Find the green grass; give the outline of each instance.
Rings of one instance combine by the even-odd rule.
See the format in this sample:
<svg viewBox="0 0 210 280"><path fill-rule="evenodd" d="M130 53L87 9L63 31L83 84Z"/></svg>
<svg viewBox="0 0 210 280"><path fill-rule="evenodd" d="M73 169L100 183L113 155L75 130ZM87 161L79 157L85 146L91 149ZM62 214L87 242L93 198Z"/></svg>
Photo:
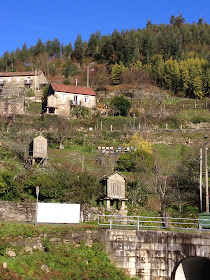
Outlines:
<svg viewBox="0 0 210 280"><path fill-rule="evenodd" d="M95 169L96 169L95 163L94 160L97 155L96 145L85 146L75 145L70 145L63 149L65 150L52 148L48 148L48 154L50 158L50 161L55 164L61 164L67 167L69 167L73 166L76 168L81 169L82 167L82 161L84 161L85 170L89 171Z"/></svg>
<svg viewBox="0 0 210 280"><path fill-rule="evenodd" d="M16 258L11 258L3 256L0 257L0 262L7 262L8 268L7 270L0 268L1 275L1 279L14 279L33 280L44 279L56 279L87 280L91 279L100 280L110 279L115 280L127 280L132 278L126 276L124 272L111 263L108 257L104 251L102 243L94 243L91 247L84 244L84 243L60 245L51 246L48 242L47 251L36 251L31 254L27 253L19 254ZM49 270L49 272L43 271L42 265L45 265ZM13 278L8 278L11 274Z"/></svg>
<svg viewBox="0 0 210 280"><path fill-rule="evenodd" d="M175 116L179 121L183 121L195 123L206 122L210 122L210 113L208 109L190 109L186 110L183 110Z"/></svg>
<svg viewBox="0 0 210 280"><path fill-rule="evenodd" d="M103 130L111 131L111 124L112 126L112 130L120 130L125 131L130 129L134 127L134 123L136 122L136 128L138 125L138 121L131 117L115 116L103 116L105 117L100 117L98 122L98 126L99 130L101 127L101 123L102 121L102 126Z"/></svg>
<svg viewBox="0 0 210 280"><path fill-rule="evenodd" d="M104 230L96 225L78 224L80 225L39 225L35 226L31 224L5 223L1 222L0 225L0 279L15 280L40 280L38 279L47 280L64 280L68 279L75 280L88 280L92 279L99 280L107 279L116 280L127 280L129 279L122 270L117 268L114 264L112 264L104 250L104 246L102 243L93 241L92 245L86 244L86 240L73 243L64 244L62 243L51 243L48 237L65 236L72 232L78 233L82 231L97 230ZM33 249L32 252L26 252L25 249L24 240L30 241L30 238L42 238L41 240L43 249ZM8 257L5 251L9 248L14 250L16 254L15 258ZM42 265L44 265L50 270L47 272L42 269ZM3 269L2 263L7 262L7 269ZM36 245L33 240L32 244ZM12 243L15 241L19 241L16 243Z"/></svg>
<svg viewBox="0 0 210 280"><path fill-rule="evenodd" d="M30 106L26 107L28 112L32 114L37 114L41 113L42 109L42 104L40 103L29 103L29 105Z"/></svg>
<svg viewBox="0 0 210 280"><path fill-rule="evenodd" d="M152 145L154 152L156 155L156 157L160 159L162 164L163 169L167 172L172 173L178 162L180 162L184 156L185 156L190 152L191 148L187 146L176 144L178 145L171 145L157 144Z"/></svg>
<svg viewBox="0 0 210 280"><path fill-rule="evenodd" d="M20 237L18 236L27 237L34 237L39 236L43 234L65 234L74 231L78 231L93 230L98 229L98 226L94 224L88 224L68 225L45 225L39 224L35 226L32 224L18 223L4 222L0 222L0 237L8 237L6 236L13 237Z"/></svg>

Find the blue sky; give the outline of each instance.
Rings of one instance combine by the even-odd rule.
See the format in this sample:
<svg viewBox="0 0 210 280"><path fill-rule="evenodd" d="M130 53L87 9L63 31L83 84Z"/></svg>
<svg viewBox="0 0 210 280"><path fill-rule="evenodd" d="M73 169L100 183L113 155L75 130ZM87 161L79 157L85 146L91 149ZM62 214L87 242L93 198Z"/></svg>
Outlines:
<svg viewBox="0 0 210 280"><path fill-rule="evenodd" d="M111 34L115 28L120 31L123 29L140 28L145 28L148 18L154 23L169 23L172 13L176 16L181 12L184 18L190 23L197 22L199 18L203 17L206 22L210 23L210 0L123 0L79 0L75 1L69 0L42 0L31 1L21 0L19 1L14 0L10 1L1 1L1 20L2 24L1 33L0 56L6 51L12 51L26 43L28 47L35 44L40 37L44 43L50 39L58 38L60 42L66 44L70 42L74 44L77 34L80 33L83 40L89 40L90 34L100 30L103 35Z"/></svg>

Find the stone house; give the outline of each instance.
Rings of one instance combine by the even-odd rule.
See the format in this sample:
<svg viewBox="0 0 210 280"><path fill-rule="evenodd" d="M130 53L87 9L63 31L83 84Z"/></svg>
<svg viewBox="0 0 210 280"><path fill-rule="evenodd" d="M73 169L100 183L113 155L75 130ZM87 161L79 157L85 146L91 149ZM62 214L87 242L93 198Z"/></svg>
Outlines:
<svg viewBox="0 0 210 280"><path fill-rule="evenodd" d="M51 114L64 115L69 115L71 109L75 106L83 106L92 109L96 107L96 94L91 88L75 86L52 83L49 88L47 96L45 102L45 104L43 104L43 112L45 112Z"/></svg>
<svg viewBox="0 0 210 280"><path fill-rule="evenodd" d="M32 71L28 72L1 72L0 75L0 86L1 88L8 87L12 87L23 88L21 87L31 88L35 90L39 90L43 88L48 82L43 72L41 71Z"/></svg>

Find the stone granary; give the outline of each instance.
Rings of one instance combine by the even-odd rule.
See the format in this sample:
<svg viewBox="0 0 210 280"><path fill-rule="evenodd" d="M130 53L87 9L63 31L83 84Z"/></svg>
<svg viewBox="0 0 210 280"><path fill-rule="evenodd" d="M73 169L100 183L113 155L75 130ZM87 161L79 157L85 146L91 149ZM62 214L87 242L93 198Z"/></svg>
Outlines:
<svg viewBox="0 0 210 280"><path fill-rule="evenodd" d="M106 208L108 209L114 204L115 200L117 204L117 208L121 210L125 210L125 200L126 202L125 193L125 180L126 178L117 172L115 172L115 173L107 177L106 193L106 197L104 199L106 202Z"/></svg>
<svg viewBox="0 0 210 280"><path fill-rule="evenodd" d="M39 136L34 138L32 142L30 143L29 150L29 157L31 160L31 161L33 165L36 161L39 164L45 164L47 160L47 139L41 135Z"/></svg>

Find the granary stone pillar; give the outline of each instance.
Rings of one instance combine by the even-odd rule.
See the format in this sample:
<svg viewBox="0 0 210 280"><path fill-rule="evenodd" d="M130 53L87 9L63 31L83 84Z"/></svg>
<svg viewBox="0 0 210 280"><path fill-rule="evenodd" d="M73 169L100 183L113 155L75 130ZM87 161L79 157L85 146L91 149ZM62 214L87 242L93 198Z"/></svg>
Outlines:
<svg viewBox="0 0 210 280"><path fill-rule="evenodd" d="M125 200L122 200L121 203L121 210L125 210Z"/></svg>
<svg viewBox="0 0 210 280"><path fill-rule="evenodd" d="M110 209L110 200L108 198L106 201L106 208L109 209Z"/></svg>

